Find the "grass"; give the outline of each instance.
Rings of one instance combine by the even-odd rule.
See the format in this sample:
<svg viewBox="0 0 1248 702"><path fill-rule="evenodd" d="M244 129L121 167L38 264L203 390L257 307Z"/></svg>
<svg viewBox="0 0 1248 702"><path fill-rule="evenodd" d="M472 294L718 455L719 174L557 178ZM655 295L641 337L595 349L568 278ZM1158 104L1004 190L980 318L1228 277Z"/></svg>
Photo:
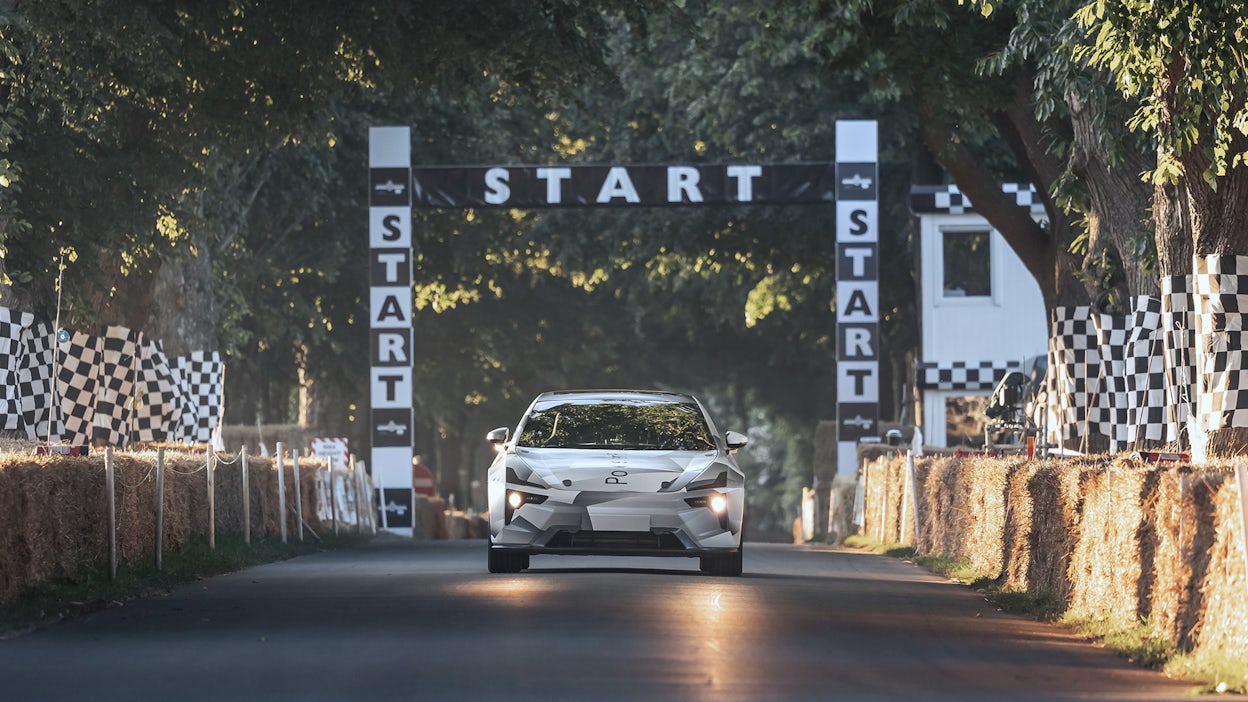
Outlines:
<svg viewBox="0 0 1248 702"><path fill-rule="evenodd" d="M361 544L370 539L371 535L323 535L320 540L291 541L285 545L277 538L253 539L250 545L245 543L242 534L218 534L216 540L216 550L210 549L206 536L193 539L181 549L164 555L162 569L157 571L153 556L118 564L116 579L110 582L107 565L87 570L72 578L41 583L0 604L0 638L7 638L72 617L113 606L137 597L167 591L182 584L260 564L283 560L310 553Z"/></svg>
<svg viewBox="0 0 1248 702"><path fill-rule="evenodd" d="M1082 637L1096 642L1139 665L1160 670L1177 679L1190 680L1203 686L1201 692L1248 693L1248 661L1239 660L1218 652L1199 651L1193 654L1184 654L1164 635L1147 622L1131 622L1074 616L1066 613L1064 604L1047 593L1036 594L1003 588L998 581L964 563L938 555L917 555L912 547L896 543L882 543L874 538L854 535L844 541L846 546L913 561L924 568L978 591L1002 611L1066 625Z"/></svg>

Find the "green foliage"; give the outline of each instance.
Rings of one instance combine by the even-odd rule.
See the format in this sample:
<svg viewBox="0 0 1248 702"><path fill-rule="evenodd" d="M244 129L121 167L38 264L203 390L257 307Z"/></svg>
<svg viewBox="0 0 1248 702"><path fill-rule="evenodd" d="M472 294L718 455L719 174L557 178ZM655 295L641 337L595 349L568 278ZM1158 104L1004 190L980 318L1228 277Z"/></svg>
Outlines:
<svg viewBox="0 0 1248 702"><path fill-rule="evenodd" d="M1184 156L1201 171L1187 175L1202 177L1211 187L1231 168L1242 165L1248 153L1248 78L1244 72L1244 57L1248 49L1248 4L1237 1L1209 3L1196 0L1169 0L1161 3L1148 0L1087 1L1073 16L1085 33L1085 42L1074 55L1111 73L1116 90L1139 101L1129 127L1154 137L1162 149L1156 169L1151 175L1154 183L1172 183L1185 174Z"/></svg>

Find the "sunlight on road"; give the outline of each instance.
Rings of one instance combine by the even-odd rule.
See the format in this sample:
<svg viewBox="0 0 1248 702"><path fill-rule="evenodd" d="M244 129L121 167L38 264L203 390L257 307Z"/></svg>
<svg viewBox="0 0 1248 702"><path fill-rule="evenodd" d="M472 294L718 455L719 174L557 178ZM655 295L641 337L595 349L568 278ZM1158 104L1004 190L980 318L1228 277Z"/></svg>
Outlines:
<svg viewBox="0 0 1248 702"><path fill-rule="evenodd" d="M748 658L759 605L754 589L741 583L714 581L702 581L679 585L668 602L670 620L676 628L675 634L691 643L691 669L705 678L699 681L697 699L735 699L742 691L739 687L740 680L750 678L741 667Z"/></svg>

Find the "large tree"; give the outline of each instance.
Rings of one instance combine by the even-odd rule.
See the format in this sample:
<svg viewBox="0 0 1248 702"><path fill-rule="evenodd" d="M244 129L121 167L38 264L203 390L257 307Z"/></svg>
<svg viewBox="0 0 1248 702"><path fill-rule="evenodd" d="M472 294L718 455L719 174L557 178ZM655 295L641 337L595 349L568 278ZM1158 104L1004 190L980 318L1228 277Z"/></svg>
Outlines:
<svg viewBox="0 0 1248 702"><path fill-rule="evenodd" d="M1167 276L1192 271L1185 259L1190 256L1196 270L1196 301L1197 319L1196 361L1203 412L1198 418L1193 444L1199 450L1206 441L1210 454L1239 454L1248 446L1248 425L1235 410L1248 402L1234 381L1243 340L1243 318L1235 299L1239 288L1228 284L1241 269L1248 269L1242 257L1248 256L1248 79L1248 3L1232 0L1209 2L1194 0L1100 0L1084 4L1075 17L1087 34L1081 55L1113 75L1116 89L1140 101L1129 126L1155 141L1158 162L1150 177L1156 187L1157 247Z"/></svg>

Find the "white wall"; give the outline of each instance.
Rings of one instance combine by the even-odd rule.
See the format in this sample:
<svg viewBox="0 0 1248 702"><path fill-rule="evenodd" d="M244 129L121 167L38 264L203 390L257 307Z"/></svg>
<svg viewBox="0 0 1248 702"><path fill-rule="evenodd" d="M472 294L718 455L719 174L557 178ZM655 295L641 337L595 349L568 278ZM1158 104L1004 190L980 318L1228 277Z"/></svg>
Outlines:
<svg viewBox="0 0 1248 702"><path fill-rule="evenodd" d="M998 232L993 231L991 240L992 296L985 298L945 298L941 289L943 274L942 232L946 229L981 230L989 227L980 215L923 215L921 219L921 285L922 335L921 362L1004 360L1021 362L1026 358L1044 355L1047 349L1047 327L1042 297L1037 283Z"/></svg>
<svg viewBox="0 0 1248 702"><path fill-rule="evenodd" d="M975 362L995 360L1021 363L1047 353L1047 322L1039 285L997 231L992 231L990 260L992 279L992 297L945 297L943 293L943 256L942 235L945 230L980 231L991 228L980 215L923 214L921 218L921 280L920 284L921 338L920 361L930 363ZM925 441L932 446L946 445L945 398L986 395L990 392L924 390L923 430Z"/></svg>

